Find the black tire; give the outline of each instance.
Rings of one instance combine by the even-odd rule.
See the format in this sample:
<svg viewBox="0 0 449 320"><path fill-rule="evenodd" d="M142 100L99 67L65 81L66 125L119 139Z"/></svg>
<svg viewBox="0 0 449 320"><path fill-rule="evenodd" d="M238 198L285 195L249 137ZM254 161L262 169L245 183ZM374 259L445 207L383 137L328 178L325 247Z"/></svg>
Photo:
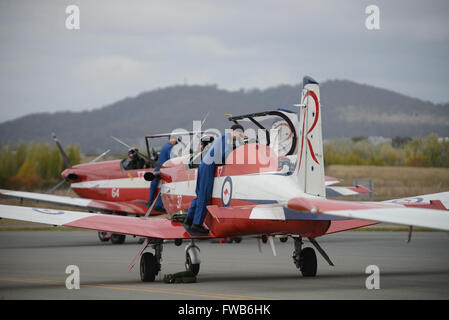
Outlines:
<svg viewBox="0 0 449 320"><path fill-rule="evenodd" d="M187 252L186 255L186 269L191 271L195 276L198 275L200 268L200 264L193 264L192 265L190 256Z"/></svg>
<svg viewBox="0 0 449 320"><path fill-rule="evenodd" d="M119 234L113 233L111 236L111 243L114 244L123 244L125 241L126 235Z"/></svg>
<svg viewBox="0 0 449 320"><path fill-rule="evenodd" d="M238 237L234 237L233 239L235 243L241 243L242 239L243 238Z"/></svg>
<svg viewBox="0 0 449 320"><path fill-rule="evenodd" d="M155 257L152 253L148 252L146 252L141 256L140 263L140 276L142 281L145 282L154 282L156 276L159 271L159 267L157 261Z"/></svg>
<svg viewBox="0 0 449 320"><path fill-rule="evenodd" d="M288 237L281 237L280 240L280 242L284 243L288 241Z"/></svg>
<svg viewBox="0 0 449 320"><path fill-rule="evenodd" d="M107 235L107 232L101 231L100 231L98 233L98 238L99 238L101 242L105 242L109 241L110 238L105 236Z"/></svg>
<svg viewBox="0 0 449 320"><path fill-rule="evenodd" d="M304 277L312 277L316 276L317 270L317 260L316 256L315 251L313 248L307 247L302 250L300 254L300 268L301 272Z"/></svg>

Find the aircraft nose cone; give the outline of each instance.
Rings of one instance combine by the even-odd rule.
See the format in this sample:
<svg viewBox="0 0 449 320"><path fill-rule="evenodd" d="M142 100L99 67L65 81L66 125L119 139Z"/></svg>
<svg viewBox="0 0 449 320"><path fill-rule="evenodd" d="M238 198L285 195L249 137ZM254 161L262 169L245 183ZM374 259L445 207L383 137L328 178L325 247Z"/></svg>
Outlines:
<svg viewBox="0 0 449 320"><path fill-rule="evenodd" d="M64 179L66 179L67 175L69 174L69 170L67 169L66 169L61 173L61 177Z"/></svg>
<svg viewBox="0 0 449 320"><path fill-rule="evenodd" d="M79 176L76 172L75 174L75 170L72 169L74 168L70 168L65 170L61 173L62 178L70 182L74 182L79 180Z"/></svg>

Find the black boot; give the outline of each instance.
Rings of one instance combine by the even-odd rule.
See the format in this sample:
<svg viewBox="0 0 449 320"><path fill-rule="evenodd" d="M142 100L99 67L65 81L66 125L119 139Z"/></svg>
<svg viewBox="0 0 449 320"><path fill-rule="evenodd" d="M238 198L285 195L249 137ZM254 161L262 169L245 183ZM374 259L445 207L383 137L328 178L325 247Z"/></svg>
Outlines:
<svg viewBox="0 0 449 320"><path fill-rule="evenodd" d="M186 217L183 222L183 223L189 227L191 227L193 222L193 219L188 219L190 218Z"/></svg>
<svg viewBox="0 0 449 320"><path fill-rule="evenodd" d="M161 213L166 213L166 210L161 206L156 206L152 209L155 211Z"/></svg>
<svg viewBox="0 0 449 320"><path fill-rule="evenodd" d="M209 233L209 230L204 228L202 225L197 225L193 224L191 229L193 230L191 231L194 231L207 234Z"/></svg>

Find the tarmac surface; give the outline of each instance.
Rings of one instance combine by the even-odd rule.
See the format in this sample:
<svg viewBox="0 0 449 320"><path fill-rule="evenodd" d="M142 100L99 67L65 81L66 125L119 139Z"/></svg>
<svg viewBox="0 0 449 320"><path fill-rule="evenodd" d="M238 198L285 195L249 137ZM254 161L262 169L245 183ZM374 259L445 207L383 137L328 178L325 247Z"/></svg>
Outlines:
<svg viewBox="0 0 449 320"><path fill-rule="evenodd" d="M184 271L184 244L178 247L171 243L165 243L163 251L162 271L153 283L144 283L139 280L139 263L128 273L124 272L140 247L136 238L128 237L124 245L115 245L99 242L96 232L84 231L34 231L0 232L0 299L186 299L190 300L201 299L239 300L286 299L449 299L449 234L442 232L414 232L411 243L406 243L407 232L344 232L317 239L336 266L330 267L317 251L318 265L317 277L303 278L292 260L293 242L291 238L285 243L275 240L277 256L273 256L269 243L263 245L259 253L256 239L245 239L239 244L222 244L203 241L199 243L202 263L197 283L185 284L167 284L162 281L162 275ZM365 285L368 275L365 271L368 265L376 265L380 271L380 289L368 290ZM65 271L68 265L77 265L80 271L80 289L67 289L65 283L68 276ZM305 246L312 246L306 239Z"/></svg>

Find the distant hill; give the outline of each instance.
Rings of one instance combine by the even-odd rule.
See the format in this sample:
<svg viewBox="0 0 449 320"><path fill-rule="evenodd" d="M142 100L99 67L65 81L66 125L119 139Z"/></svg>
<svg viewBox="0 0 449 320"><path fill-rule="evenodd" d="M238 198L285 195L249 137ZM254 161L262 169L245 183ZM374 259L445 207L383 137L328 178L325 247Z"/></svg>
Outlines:
<svg viewBox="0 0 449 320"><path fill-rule="evenodd" d="M219 89L215 86L176 86L145 92L135 97L124 99L110 105L90 111L46 113L32 114L0 124L0 143L4 144L10 141L51 141L51 133L55 131L64 145L78 143L85 154L96 154L110 148L115 152L125 152L124 148L111 139L111 135L119 137L129 144L143 143L143 135L150 133L169 132L175 128L192 129L192 120L201 120L208 111L209 115L204 128L215 128L222 130L230 125L223 115L227 113L237 115L283 107L294 109L293 104L298 103L301 85L283 85L263 90L254 89L250 90L230 91ZM439 105L413 98L388 90L344 80L330 80L321 84L323 131L324 138L363 136L416 136L436 133L441 136L449 136L449 105Z"/></svg>

